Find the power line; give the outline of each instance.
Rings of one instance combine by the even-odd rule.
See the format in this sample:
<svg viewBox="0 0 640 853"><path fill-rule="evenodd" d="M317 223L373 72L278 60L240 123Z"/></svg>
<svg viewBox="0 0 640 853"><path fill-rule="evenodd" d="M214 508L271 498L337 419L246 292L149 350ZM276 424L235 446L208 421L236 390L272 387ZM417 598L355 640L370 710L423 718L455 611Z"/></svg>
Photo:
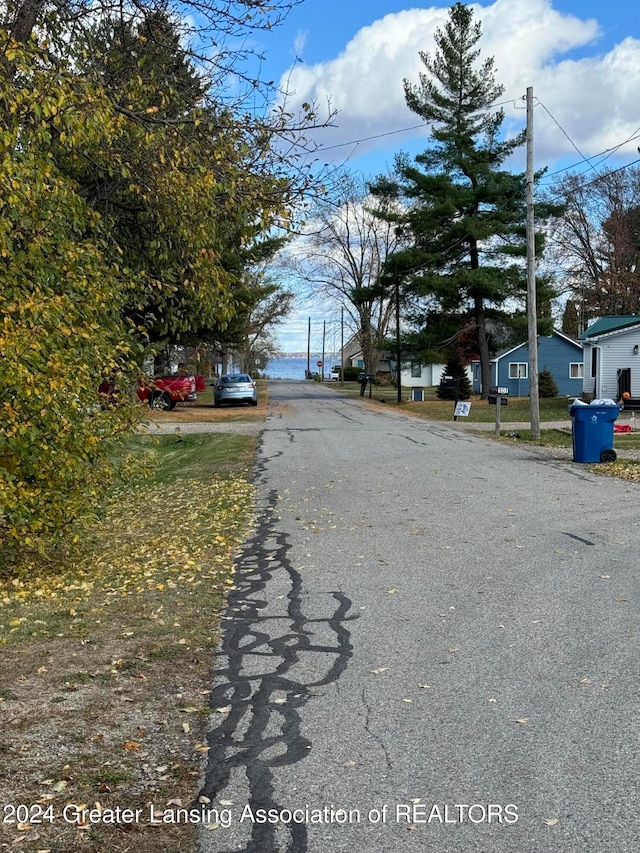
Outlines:
<svg viewBox="0 0 640 853"><path fill-rule="evenodd" d="M362 143L395 135L412 131L416 129L425 128L429 125L426 121L415 125L409 126L394 130L368 136L329 146L323 147L319 150L322 152L333 150L343 147L352 146L356 146ZM518 99L511 98L495 104L485 110L478 110L475 112L488 112L498 107L508 104L513 104L515 108Z"/></svg>
<svg viewBox="0 0 640 853"><path fill-rule="evenodd" d="M598 165L628 143L640 138L640 126L635 132L618 144L588 157L584 155L564 128L541 100L536 95L536 100L561 131L582 159L580 162L567 166L546 175L543 180L547 180L557 175L575 168L586 162L590 169L596 170ZM381 133L355 139L329 146L322 146L315 152L319 154L345 147L352 147L352 151L342 160L342 165L346 164L355 154L359 145L368 142L410 132L410 131L427 127L429 123L424 122ZM513 104L517 110L517 103L519 99L511 98L495 104L483 111L488 111L507 104ZM599 163L594 165L592 161L601 158ZM626 167L635 165L635 161Z"/></svg>
<svg viewBox="0 0 640 853"><path fill-rule="evenodd" d="M567 139L585 163L586 162L595 171L595 167L590 161L580 150L564 128L560 124L540 99L536 97L537 103L541 106Z"/></svg>

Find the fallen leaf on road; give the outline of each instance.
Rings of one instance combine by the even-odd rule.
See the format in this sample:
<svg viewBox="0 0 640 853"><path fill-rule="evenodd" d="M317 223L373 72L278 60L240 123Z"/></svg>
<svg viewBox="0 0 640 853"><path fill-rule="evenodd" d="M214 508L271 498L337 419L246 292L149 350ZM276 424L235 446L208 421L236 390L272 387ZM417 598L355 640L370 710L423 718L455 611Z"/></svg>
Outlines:
<svg viewBox="0 0 640 853"><path fill-rule="evenodd" d="M348 760L343 763L344 768L345 767L351 768L356 766L356 762L352 760Z"/></svg>
<svg viewBox="0 0 640 853"><path fill-rule="evenodd" d="M388 669L388 667L381 667L370 671L372 675L373 674L377 675L382 673Z"/></svg>
<svg viewBox="0 0 640 853"><path fill-rule="evenodd" d="M388 594L394 594L398 593L398 589L394 588L388 590Z"/></svg>
<svg viewBox="0 0 640 853"><path fill-rule="evenodd" d="M518 718L520 719L515 719L514 721L522 725L526 725L530 722L529 718Z"/></svg>
<svg viewBox="0 0 640 853"><path fill-rule="evenodd" d="M555 818L551 819L544 819L544 823L548 826L555 826L559 821L559 819Z"/></svg>

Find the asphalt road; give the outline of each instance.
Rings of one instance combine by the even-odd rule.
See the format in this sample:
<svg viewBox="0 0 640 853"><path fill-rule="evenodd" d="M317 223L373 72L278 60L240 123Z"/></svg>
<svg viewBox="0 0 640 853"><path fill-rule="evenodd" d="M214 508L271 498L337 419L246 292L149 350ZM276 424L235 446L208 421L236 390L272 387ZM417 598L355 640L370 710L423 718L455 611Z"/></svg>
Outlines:
<svg viewBox="0 0 640 853"><path fill-rule="evenodd" d="M210 824L199 832L200 852L293 853L470 853L637 853L640 831L638 811L640 711L638 616L639 486L587 473L582 466L444 426L412 419L390 410L377 412L317 384L275 383L256 473L259 496L257 524L240 557L216 662L209 758L204 788Z"/></svg>

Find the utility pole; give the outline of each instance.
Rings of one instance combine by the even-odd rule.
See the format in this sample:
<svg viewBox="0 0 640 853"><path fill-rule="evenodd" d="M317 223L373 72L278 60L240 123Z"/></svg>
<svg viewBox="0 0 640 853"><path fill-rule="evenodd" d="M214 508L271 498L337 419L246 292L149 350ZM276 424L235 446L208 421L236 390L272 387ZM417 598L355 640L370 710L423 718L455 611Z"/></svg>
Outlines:
<svg viewBox="0 0 640 853"><path fill-rule="evenodd" d="M310 362L310 350L311 328L311 316L308 319L308 329L307 352L307 362L306 379L311 379Z"/></svg>
<svg viewBox="0 0 640 853"><path fill-rule="evenodd" d="M340 381L340 385L343 386L344 384L344 304L341 307L341 360Z"/></svg>
<svg viewBox="0 0 640 853"><path fill-rule="evenodd" d="M526 93L526 113L527 117L526 134L526 200L527 302L529 369L530 415L531 440L536 441L540 440L540 421L538 379L537 313L534 202L533 129L533 87L528 87Z"/></svg>
<svg viewBox="0 0 640 853"><path fill-rule="evenodd" d="M395 309L396 331L396 368L397 390L397 402L399 406L402 401L401 366L401 345L400 322L400 289L398 280L396 277L395 286Z"/></svg>
<svg viewBox="0 0 640 853"><path fill-rule="evenodd" d="M326 323L326 319L323 323L322 349L321 364L321 382L325 381L324 380L324 372L325 350L325 343Z"/></svg>

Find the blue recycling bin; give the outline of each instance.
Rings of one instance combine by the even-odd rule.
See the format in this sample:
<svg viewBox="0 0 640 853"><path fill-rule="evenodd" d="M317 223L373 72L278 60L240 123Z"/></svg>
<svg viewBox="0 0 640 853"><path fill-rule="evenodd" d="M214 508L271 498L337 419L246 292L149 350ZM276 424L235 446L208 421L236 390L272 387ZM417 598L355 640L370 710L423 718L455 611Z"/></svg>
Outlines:
<svg viewBox="0 0 640 853"><path fill-rule="evenodd" d="M615 403L601 405L596 403L588 405L580 404L571 406L569 411L572 418L573 461L584 463L614 461L616 457L613 447L614 423L618 416L621 407Z"/></svg>

